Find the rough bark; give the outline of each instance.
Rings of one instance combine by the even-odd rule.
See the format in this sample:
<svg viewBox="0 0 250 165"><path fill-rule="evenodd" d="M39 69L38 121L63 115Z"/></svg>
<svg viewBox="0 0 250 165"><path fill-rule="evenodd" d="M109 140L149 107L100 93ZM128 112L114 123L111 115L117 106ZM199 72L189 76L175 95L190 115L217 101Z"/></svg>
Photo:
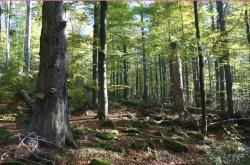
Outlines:
<svg viewBox="0 0 250 165"><path fill-rule="evenodd" d="M198 74L199 76L198 67L198 62L196 57L195 56L192 60L192 65L193 81L194 91L192 92L194 92L193 96L194 100L194 104L196 107L200 107L201 106L200 93L199 89L200 89L199 85L199 81Z"/></svg>
<svg viewBox="0 0 250 165"><path fill-rule="evenodd" d="M170 45L171 50L171 54L170 61L171 65L170 69L172 73L171 80L172 93L174 106L176 111L181 114L184 110L184 97L183 92L182 75L181 64L180 57L178 54L178 47L177 43L173 42L171 42Z"/></svg>
<svg viewBox="0 0 250 165"><path fill-rule="evenodd" d="M93 66L92 77L94 84L95 88L93 88L92 95L92 106L95 107L97 106L98 100L96 87L98 83L97 70L97 66L98 60L97 62L98 48L98 17L99 9L98 4L99 3L95 2L94 7L94 17L93 34L93 47L92 64Z"/></svg>
<svg viewBox="0 0 250 165"><path fill-rule="evenodd" d="M202 117L202 131L205 132L207 131L207 126L206 109L205 95L204 82L204 76L203 69L204 65L203 61L202 50L200 44L200 36L199 21L198 12L197 1L194 1L194 6L195 24L196 33L197 47L198 51L199 65L199 77L200 95L201 99Z"/></svg>
<svg viewBox="0 0 250 165"><path fill-rule="evenodd" d="M129 95L129 89L128 85L129 87L128 74L128 57L127 46L125 45L122 47L124 48L123 51L124 54L123 67L124 74L123 79L124 77L123 81L125 82L123 82L125 87L123 91L123 97L126 99L128 99Z"/></svg>
<svg viewBox="0 0 250 165"><path fill-rule="evenodd" d="M2 43L1 45L2 38L2 34L1 36L2 30L1 28L2 24L2 4L0 1L0 58L2 55Z"/></svg>
<svg viewBox="0 0 250 165"><path fill-rule="evenodd" d="M26 1L27 11L26 20L26 24L24 40L24 56L25 66L24 71L26 76L30 75L29 74L30 68L30 39L31 23L31 1L27 0L29 1Z"/></svg>
<svg viewBox="0 0 250 165"><path fill-rule="evenodd" d="M226 85L227 103L228 112L230 117L233 117L235 112L233 107L232 90L232 79L231 70L229 62L230 62L229 56L229 51L227 47L226 31L225 24L223 8L223 2L221 1L216 1L217 4L218 20L219 25L221 34L224 35L222 43L222 47L224 48L222 54L222 58L224 65L225 75Z"/></svg>
<svg viewBox="0 0 250 165"><path fill-rule="evenodd" d="M8 68L10 63L10 34L9 36L10 32L9 34L10 30L9 28L10 24L10 19L9 15L10 9L10 2L8 1L7 0L6 5L5 9L6 7L5 19L6 35L6 68Z"/></svg>
<svg viewBox="0 0 250 165"><path fill-rule="evenodd" d="M44 97L37 97L35 101L34 109L34 113L31 121L30 129L34 131L39 135L47 139L54 144L59 147L64 147L68 144L76 146L70 133L69 128L68 104L67 97L66 66L67 57L66 52L66 39L64 31L65 31L66 22L64 19L64 7L63 2L57 1L59 2L43 2L42 11L42 28L40 40L40 62L37 85L37 92Z"/></svg>
<svg viewBox="0 0 250 165"><path fill-rule="evenodd" d="M246 27L246 30L247 40L250 45L250 31L249 24L248 15L248 11L246 8L245 12L245 16L244 19Z"/></svg>
<svg viewBox="0 0 250 165"><path fill-rule="evenodd" d="M107 7L108 5L106 1L101 1L100 4L100 29L99 33L100 41L100 46L98 56L98 83L99 87L98 98L98 105L99 103L98 112L98 118L101 120L106 120L108 115L108 94L107 90L106 71L106 15Z"/></svg>
<svg viewBox="0 0 250 165"><path fill-rule="evenodd" d="M143 25L141 27L142 46L142 50L143 62L143 98L145 106L147 106L148 102L148 85L147 78L148 80L147 73L147 59L146 55L145 42L145 36L144 25ZM141 13L141 21L142 25L144 22L144 15L142 11Z"/></svg>

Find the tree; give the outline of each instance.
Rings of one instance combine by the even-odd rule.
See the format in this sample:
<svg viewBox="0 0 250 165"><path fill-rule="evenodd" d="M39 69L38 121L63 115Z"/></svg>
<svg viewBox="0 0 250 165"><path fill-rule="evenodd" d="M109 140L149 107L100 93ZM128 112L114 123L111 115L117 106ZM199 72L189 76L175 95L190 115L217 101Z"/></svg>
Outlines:
<svg viewBox="0 0 250 165"><path fill-rule="evenodd" d="M26 24L24 40L24 55L25 67L24 71L27 77L29 75L30 67L30 39L31 23L31 1L27 0L26 3L27 7Z"/></svg>
<svg viewBox="0 0 250 165"><path fill-rule="evenodd" d="M93 70L92 77L95 87L92 92L92 105L95 107L97 104L97 92L96 87L98 83L97 71L97 67L98 61L97 62L98 46L98 30L99 32L98 25L98 21L99 9L98 4L96 1L94 4L94 17L93 34L93 51L92 60Z"/></svg>
<svg viewBox="0 0 250 165"><path fill-rule="evenodd" d="M98 112L98 118L101 120L105 120L107 119L108 111L108 94L107 89L106 70L106 15L107 7L108 5L106 1L101 1L100 4L100 29L99 33L100 41L100 46L98 54L98 83L99 87L98 98L98 105L99 103Z"/></svg>
<svg viewBox="0 0 250 165"><path fill-rule="evenodd" d="M10 11L10 3L8 0L6 3L5 9L6 7L5 19L6 35L6 68L8 68L10 63L10 19L9 15Z"/></svg>
<svg viewBox="0 0 250 165"><path fill-rule="evenodd" d="M40 42L40 63L37 84L37 92L34 109L35 109L30 127L30 129L34 131L39 135L47 139L59 147L65 147L65 145L72 145L76 146L73 140L69 129L68 106L67 96L66 67L67 63L66 46L66 39L64 31L66 26L66 22L63 18L64 10L64 4L60 1L55 2L43 2L42 11L42 28Z"/></svg>
<svg viewBox="0 0 250 165"><path fill-rule="evenodd" d="M197 1L194 1L194 6L195 24L196 33L197 47L198 51L199 67L199 79L200 95L201 99L202 117L202 131L206 132L207 131L207 127L206 110L205 94L204 83L204 73L203 68L204 66L203 61L202 50L200 44L200 34L199 21L198 12Z"/></svg>
<svg viewBox="0 0 250 165"><path fill-rule="evenodd" d="M127 53L128 54L127 50L127 46L125 45L123 46L124 52L124 57L123 64L124 74L123 79L124 77L124 83L125 87L123 91L123 97L126 99L128 99L129 91L128 84L129 86L128 81L128 57Z"/></svg>
<svg viewBox="0 0 250 165"><path fill-rule="evenodd" d="M184 99L183 90L182 71L182 67L180 57L178 54L178 46L176 42L171 42L170 45L171 52L170 61L171 83L171 87L172 91L171 91L173 99L174 107L176 111L180 114L184 111Z"/></svg>
<svg viewBox="0 0 250 165"><path fill-rule="evenodd" d="M222 53L222 62L224 63L224 67L226 84L227 103L228 111L229 116L232 117L234 116L234 112L232 94L232 80L229 57L229 51L227 47L226 31L225 24L223 6L223 2L221 1L216 1L217 5L218 18L218 22L221 34L223 36L222 41L223 52Z"/></svg>

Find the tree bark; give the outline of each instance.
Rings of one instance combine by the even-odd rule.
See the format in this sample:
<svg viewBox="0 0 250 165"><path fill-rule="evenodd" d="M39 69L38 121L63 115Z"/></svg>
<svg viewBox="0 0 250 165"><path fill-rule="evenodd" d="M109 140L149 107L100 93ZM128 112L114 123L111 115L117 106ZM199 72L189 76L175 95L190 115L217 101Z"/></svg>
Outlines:
<svg viewBox="0 0 250 165"><path fill-rule="evenodd" d="M6 35L6 68L9 68L10 60L10 37L9 33L10 29L9 30L10 23L10 19L9 15L10 9L10 2L8 1L7 0L6 5L5 9L6 7L5 19Z"/></svg>
<svg viewBox="0 0 250 165"><path fill-rule="evenodd" d="M221 1L216 1L217 4L218 20L219 25L221 34L223 35L222 47L223 47L222 57L222 61L224 64L225 75L226 85L227 103L228 112L230 117L233 117L235 112L234 112L232 94L232 79L230 66L229 61L229 51L227 47L226 31L225 24L223 8L223 2Z"/></svg>
<svg viewBox="0 0 250 165"><path fill-rule="evenodd" d="M173 100L174 106L176 111L180 114L184 111L184 100L182 78L182 74L180 57L178 54L178 47L177 43L173 42L170 43L171 52L170 63L171 63L170 68L172 74L171 75L171 83Z"/></svg>
<svg viewBox="0 0 250 165"><path fill-rule="evenodd" d="M124 50L123 49L124 54L123 67L124 75L123 79L124 77L124 82L123 82L125 87L123 91L123 97L126 99L128 99L129 95L129 89L128 85L129 87L128 74L128 57L127 46L125 45L123 46Z"/></svg>
<svg viewBox="0 0 250 165"><path fill-rule="evenodd" d="M31 1L27 0L26 3L27 8L26 23L25 33L24 40L24 55L25 67L24 71L26 76L28 76L30 71L30 39L31 23Z"/></svg>
<svg viewBox="0 0 250 165"><path fill-rule="evenodd" d="M141 27L142 46L142 50L143 62L143 98L145 106L147 106L148 102L148 85L147 78L148 80L147 73L147 60L145 46L145 36L144 25L143 25ZM141 21L142 25L144 22L144 14L145 13L141 12Z"/></svg>
<svg viewBox="0 0 250 165"><path fill-rule="evenodd" d="M97 62L98 48L98 16L99 10L98 3L96 2L94 2L94 17L93 34L93 47L92 64L93 68L92 73L92 77L94 84L95 88L93 88L92 95L92 106L95 107L97 106L98 100L96 87L98 83L97 71L97 67L98 61Z"/></svg>
<svg viewBox="0 0 250 165"><path fill-rule="evenodd" d="M194 6L195 24L196 33L197 47L198 51L199 65L199 77L200 95L201 99L202 117L202 130L203 132L207 132L207 126L206 109L205 95L204 82L204 76L203 69L204 65L203 61L202 50L200 44L200 34L199 23L198 12L197 1L194 1Z"/></svg>
<svg viewBox="0 0 250 165"><path fill-rule="evenodd" d="M98 118L101 120L107 120L108 112L108 93L107 89L106 72L106 15L107 7L108 5L106 1L101 1L100 4L100 32L99 30L100 36L99 34L100 40L100 46L98 56L98 83L99 87L98 100L99 104L98 111Z"/></svg>
<svg viewBox="0 0 250 165"><path fill-rule="evenodd" d="M67 99L66 64L67 60L66 49L66 41L65 32L66 22L64 19L64 6L62 1L55 2L43 2L42 11L42 28L40 40L40 62L37 85L37 91L42 97L37 97L35 101L34 109L34 113L31 121L30 129L34 131L39 135L47 139L54 144L59 147L65 147L66 144L76 146L73 140L69 130L68 102Z"/></svg>
<svg viewBox="0 0 250 165"><path fill-rule="evenodd" d="M2 48L1 50L2 46L1 42L2 40L2 28L1 30L2 24L2 4L0 1L0 57L2 57Z"/></svg>

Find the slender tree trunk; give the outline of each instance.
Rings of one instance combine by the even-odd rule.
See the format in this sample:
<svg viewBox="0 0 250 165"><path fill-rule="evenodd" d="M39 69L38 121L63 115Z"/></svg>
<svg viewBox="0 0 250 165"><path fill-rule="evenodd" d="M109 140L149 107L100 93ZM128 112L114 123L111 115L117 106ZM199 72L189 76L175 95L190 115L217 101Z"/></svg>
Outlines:
<svg viewBox="0 0 250 165"><path fill-rule="evenodd" d="M137 99L139 95L139 72L138 63L138 59L136 62L136 95Z"/></svg>
<svg viewBox="0 0 250 165"><path fill-rule="evenodd" d="M160 100L162 103L163 99L163 88L162 73L162 64L161 57L160 53L158 57L159 61L158 59L159 63L159 70L160 84Z"/></svg>
<svg viewBox="0 0 250 165"><path fill-rule="evenodd" d="M198 12L197 1L194 1L194 9L195 21L196 37L198 50L199 64L199 78L200 94L201 98L202 116L202 130L203 132L207 132L207 127L206 110L205 94L204 83L204 78L203 69L204 65L203 61L202 50L200 44L200 34L199 23Z"/></svg>
<svg viewBox="0 0 250 165"><path fill-rule="evenodd" d="M248 11L246 8L245 12L245 16L244 21L245 21L246 29L247 40L250 45L250 31L249 24L248 15Z"/></svg>
<svg viewBox="0 0 250 165"><path fill-rule="evenodd" d="M129 86L128 82L129 84L128 77L128 60L127 47L128 46L124 45L124 51L123 49L124 53L124 58L123 62L124 72L124 85L126 86L124 90L123 91L123 96L126 100L127 98L128 100L129 92L128 84Z"/></svg>
<svg viewBox="0 0 250 165"><path fill-rule="evenodd" d="M215 71L216 85L216 105L220 103L220 83L219 78L220 80L219 67L219 63L217 58L215 61Z"/></svg>
<svg viewBox="0 0 250 165"><path fill-rule="evenodd" d="M8 0L6 3L6 7L5 7L6 9L5 18L6 34L6 68L10 67L9 66L10 60L10 37L9 33L10 29L9 30L10 20L9 14L10 10L10 3Z"/></svg>
<svg viewBox="0 0 250 165"><path fill-rule="evenodd" d="M1 45L2 37L2 28L1 30L2 24L2 4L0 1L0 57L2 57L2 43Z"/></svg>
<svg viewBox="0 0 250 165"><path fill-rule="evenodd" d="M100 46L98 56L98 73L99 90L98 97L99 107L98 116L100 120L106 120L108 115L108 93L107 89L106 72L106 15L107 7L108 5L106 1L101 1L100 4Z"/></svg>
<svg viewBox="0 0 250 165"><path fill-rule="evenodd" d="M97 70L98 60L97 62L98 48L98 28L99 30L98 23L98 16L99 10L98 3L96 2L94 2L94 17L93 34L93 47L92 62L93 68L92 73L92 77L94 84L95 88L93 88L92 95L92 106L95 107L97 106L98 101L97 92L96 88L98 83Z"/></svg>
<svg viewBox="0 0 250 165"><path fill-rule="evenodd" d="M229 61L230 61L229 56L229 51L227 47L226 31L225 24L223 6L223 2L221 1L216 1L217 5L218 17L218 22L220 26L220 30L222 35L224 35L222 43L223 51L223 57L222 55L223 60L225 73L226 87L227 101L228 113L230 117L233 117L235 112L234 112L232 94L232 79L230 66Z"/></svg>
<svg viewBox="0 0 250 165"><path fill-rule="evenodd" d="M220 109L223 111L225 111L225 91L224 80L225 82L224 77L225 77L224 74L223 61L222 57L219 57L219 78L220 88L219 86L220 92L219 91L220 95Z"/></svg>
<svg viewBox="0 0 250 165"><path fill-rule="evenodd" d="M26 1L27 9L26 21L26 25L24 41L24 55L25 67L24 71L26 76L28 76L30 71L30 39L31 23L31 1L27 0L29 1Z"/></svg>
<svg viewBox="0 0 250 165"><path fill-rule="evenodd" d="M196 107L200 107L201 106L200 93L199 89L200 89L199 85L199 81L198 74L199 76L198 67L198 63L197 58L193 58L192 63L193 77L194 93L193 97L194 99L194 103Z"/></svg>
<svg viewBox="0 0 250 165"><path fill-rule="evenodd" d="M171 79L172 93L174 106L176 111L181 115L181 114L184 110L184 98L183 91L182 76L182 72L181 67L182 69L180 57L178 54L178 47L177 43L173 42L170 43L171 52L170 63L171 63L170 68L172 74Z"/></svg>
<svg viewBox="0 0 250 165"><path fill-rule="evenodd" d="M147 60L145 46L145 38L144 25L143 25L141 27L142 46L142 50L143 60L143 98L145 106L149 105L148 104L148 90L147 75ZM141 13L141 21L142 25L144 22L144 15L145 14Z"/></svg>
<svg viewBox="0 0 250 165"><path fill-rule="evenodd" d="M59 147L65 147L66 144L70 145L74 145L72 137L69 130L68 105L67 99L66 64L67 60L66 49L66 43L65 30L66 22L63 17L64 13L64 7L63 2L43 2L42 13L42 29L40 41L40 64L38 76L37 89L38 94L35 103L35 109L32 120L30 129L34 131L39 135L47 139L52 142Z"/></svg>
<svg viewBox="0 0 250 165"><path fill-rule="evenodd" d="M154 64L155 62L155 87L156 89L155 88L156 92L156 100L159 101L159 89L158 76L157 62L157 58L154 58L155 60Z"/></svg>

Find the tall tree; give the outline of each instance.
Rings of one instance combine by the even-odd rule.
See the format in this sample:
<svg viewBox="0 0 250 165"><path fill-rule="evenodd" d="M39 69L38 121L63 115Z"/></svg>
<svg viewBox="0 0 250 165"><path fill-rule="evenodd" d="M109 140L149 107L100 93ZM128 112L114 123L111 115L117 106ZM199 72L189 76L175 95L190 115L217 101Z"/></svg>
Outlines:
<svg viewBox="0 0 250 165"><path fill-rule="evenodd" d="M143 66L143 98L145 106L149 105L148 104L148 87L147 78L148 80L147 75L147 59L146 55L145 42L145 37L144 22L144 14L142 10L140 14L141 18L141 22L142 24L141 29L142 45L142 50Z"/></svg>
<svg viewBox="0 0 250 165"><path fill-rule="evenodd" d="M220 29L221 35L223 35L222 40L222 45L223 49L222 56L222 61L224 64L225 75L226 85L227 103L228 113L230 117L232 117L234 116L234 112L232 94L232 78L230 66L229 51L227 47L226 31L225 24L223 6L223 2L221 1L216 1L217 5L218 18L218 22Z"/></svg>
<svg viewBox="0 0 250 165"><path fill-rule="evenodd" d="M99 33L100 39L100 46L98 56L98 83L99 87L98 100L99 105L98 117L101 120L106 120L108 115L108 94L107 89L106 70L106 15L107 7L108 5L106 1L101 1L100 4L100 29Z"/></svg>
<svg viewBox="0 0 250 165"><path fill-rule="evenodd" d="M92 64L93 66L92 77L94 84L95 88L93 88L92 95L92 105L94 108L97 104L98 100L96 87L98 83L97 71L97 67L98 61L97 62L98 48L98 33L99 29L98 22L99 9L98 4L97 2L94 2L94 17L93 34L93 47Z"/></svg>
<svg viewBox="0 0 250 165"><path fill-rule="evenodd" d="M205 94L204 83L204 73L203 69L204 65L203 61L202 50L200 44L200 34L199 21L198 12L197 1L194 1L194 6L195 24L196 35L197 45L198 52L199 66L199 77L200 95L201 99L202 115L202 131L206 132L207 131L207 127L206 110Z"/></svg>
<svg viewBox="0 0 250 165"><path fill-rule="evenodd" d="M67 96L66 67L67 58L66 51L66 41L65 32L66 22L64 19L64 5L62 1L55 2L43 2L42 11L42 28L40 40L40 62L37 85L37 92L34 109L35 109L30 127L30 129L34 131L39 135L47 139L52 142L59 147L65 147L65 145L75 145L69 129L68 106Z"/></svg>
<svg viewBox="0 0 250 165"><path fill-rule="evenodd" d="M6 12L5 13L5 19L6 35L6 68L10 67L9 66L10 60L10 19L9 15L10 11L10 3L11 2L7 1L5 7Z"/></svg>
<svg viewBox="0 0 250 165"><path fill-rule="evenodd" d="M184 99L183 90L182 71L182 67L180 57L178 53L178 46L176 42L171 42L170 45L171 52L170 61L171 85L173 101L174 105L176 111L180 114L184 111Z"/></svg>
<svg viewBox="0 0 250 165"><path fill-rule="evenodd" d="M24 71L27 77L29 75L30 67L30 39L31 23L31 1L27 0L26 3L27 8L26 23L25 33L24 40L24 55L25 67Z"/></svg>
<svg viewBox="0 0 250 165"><path fill-rule="evenodd" d="M123 63L123 68L124 74L123 76L124 80L123 78L124 82L123 82L125 86L125 87L123 91L123 96L126 100L127 98L128 100L129 92L128 84L129 86L128 82L129 84L128 77L128 56L127 47L125 44L123 47L124 58Z"/></svg>
<svg viewBox="0 0 250 165"><path fill-rule="evenodd" d="M2 27L1 29L2 25L2 4L0 1L0 58L2 54L2 50L1 48L2 44L1 46L2 36Z"/></svg>

